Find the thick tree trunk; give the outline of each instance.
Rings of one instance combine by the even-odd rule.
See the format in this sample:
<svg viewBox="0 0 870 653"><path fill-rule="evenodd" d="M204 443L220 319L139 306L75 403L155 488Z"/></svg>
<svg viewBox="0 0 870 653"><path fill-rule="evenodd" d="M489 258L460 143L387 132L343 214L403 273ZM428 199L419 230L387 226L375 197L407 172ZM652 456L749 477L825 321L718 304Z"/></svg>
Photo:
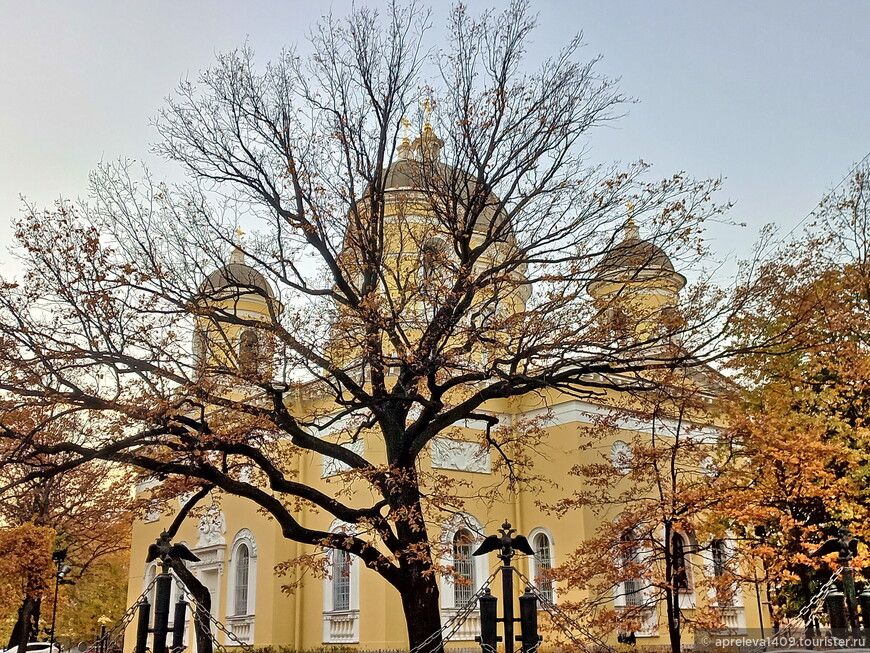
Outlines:
<svg viewBox="0 0 870 653"><path fill-rule="evenodd" d="M411 574L409 585L400 591L409 640L410 650L419 653L440 653L443 649L441 630L440 603L438 586L435 574L430 569L430 573Z"/></svg>
<svg viewBox="0 0 870 653"><path fill-rule="evenodd" d="M397 556L405 581L395 587L400 592L411 653L441 653L443 649L441 630L440 602L437 577L435 572L426 524L423 514L416 470L412 463L403 468L400 478L404 478L406 482L394 498L393 504L400 506L405 518L396 521L396 533L405 549Z"/></svg>
<svg viewBox="0 0 870 653"><path fill-rule="evenodd" d="M211 600L209 589L198 580L191 571L187 569L181 561L173 559L171 561L173 570L186 587L196 601L196 609L193 617L196 642L196 653L213 653L213 642L210 621Z"/></svg>
<svg viewBox="0 0 870 653"><path fill-rule="evenodd" d="M27 644L37 638L40 615L41 600L27 595L18 610L18 615L9 640L8 647L18 646L20 651L26 651Z"/></svg>

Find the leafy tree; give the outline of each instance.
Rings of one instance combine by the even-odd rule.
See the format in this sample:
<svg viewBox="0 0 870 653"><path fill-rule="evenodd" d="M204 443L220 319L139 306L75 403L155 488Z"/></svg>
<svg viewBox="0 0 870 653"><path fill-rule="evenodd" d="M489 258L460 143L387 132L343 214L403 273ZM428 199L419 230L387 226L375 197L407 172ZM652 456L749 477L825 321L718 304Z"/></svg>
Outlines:
<svg viewBox="0 0 870 653"><path fill-rule="evenodd" d="M39 618L39 602L42 596L49 587L55 570L51 556L51 545L54 533L46 526L36 526L32 522L0 530L0 581L2 589L2 601L0 607L6 623L15 623L10 643L16 646L22 640L26 642L37 630Z"/></svg>
<svg viewBox="0 0 870 653"><path fill-rule="evenodd" d="M64 631L77 642L91 635L95 622L89 622L83 603L102 613L119 616L124 610L123 585L104 586L105 579L125 571L132 515L128 480L111 463L100 461L81 462L73 459L35 457L25 461L18 460L15 449L2 449L4 463L0 472L0 483L9 487L0 503L0 536L7 538L8 546L2 548L8 567L3 576L16 589L4 592L6 603L0 614L9 627L2 630L10 646L22 646L39 636L40 616L45 627L44 599L47 591L51 612L57 607L57 624L65 624ZM41 443L56 441L77 424L60 413L53 416L35 408L25 413L9 413L4 427L15 433L17 438L3 442L19 448L38 430ZM58 607L51 604L56 568L51 555L56 550L65 550L67 563L74 569L66 578L77 584L59 593ZM40 469L48 463L53 473L45 476L30 474L34 468Z"/></svg>
<svg viewBox="0 0 870 653"><path fill-rule="evenodd" d="M722 487L730 443L718 426L715 409L731 384L712 369L677 368L643 373L644 386L623 394L610 411L580 435L589 451L598 451L601 459L574 467L571 473L578 477L577 489L549 509L560 515L581 510L600 523L596 536L583 542L553 574L563 587L583 590L581 600L563 605L602 633L657 630L662 616L670 646L675 653L681 650L685 627L721 627L737 593L741 591L739 561L718 509L723 499ZM633 423L646 425L638 431Z"/></svg>
<svg viewBox="0 0 870 653"><path fill-rule="evenodd" d="M747 334L776 330L783 321L798 320L803 324L800 336L786 348L779 347L737 359L745 390L730 419L731 428L741 444L742 462L735 469L742 491L732 497L728 512L743 529L751 553L763 560L777 618L794 612L804 605L816 587L817 569L825 569L823 562L809 555L841 525L867 543L868 496L866 483L870 462L867 427L870 361L867 344L870 308L870 259L868 255L870 180L866 166L856 169L847 186L825 196L804 236L789 243L765 273L771 284L770 301L742 319L740 329Z"/></svg>
<svg viewBox="0 0 870 653"><path fill-rule="evenodd" d="M523 457L541 429L497 423L486 407L530 392L555 391L591 398L633 386L644 371L700 365L725 355L730 314L760 299L762 290L747 282L732 293L713 293L703 284L684 294L679 320L668 305L637 306L631 319L657 327L639 341L601 323L613 307L612 300L589 301L584 287L601 278L600 255L615 248L628 204L650 240L688 263L700 257L696 238L704 218L721 210L709 201L717 185L677 175L659 182L646 182L644 164L608 167L587 161L589 131L619 115L625 97L588 62L578 62L579 37L532 73L525 70L525 52L535 24L524 1L474 18L460 5L451 12L444 50L427 47L429 13L417 6L392 6L384 17L363 8L340 20L329 17L313 31L307 55L290 49L259 73L248 50L226 53L194 83L184 82L155 121L163 139L156 150L185 169L190 181L174 188L137 175L126 163L104 166L93 175L90 201L30 213L17 230L22 279L0 288L0 382L4 413L44 404L79 415L85 428L56 441L7 429L19 460L36 465L29 475L50 475L56 456L66 465L98 459L133 465L167 482L157 492L188 492L200 483L249 500L274 519L288 540L348 551L400 593L411 647L439 635L439 601L430 525L462 505L455 480L425 471L418 463L435 436L449 436L469 419L489 424L480 441L495 452L507 484L534 479ZM347 470L326 488L299 482L296 470L313 455L335 460ZM340 535L300 524L301 510L317 510L354 527ZM363 437L379 441L386 457L359 454L347 445ZM646 280L654 261L634 260L630 282ZM243 240L235 235L240 217L250 233ZM418 135L407 137L409 116Z"/></svg>

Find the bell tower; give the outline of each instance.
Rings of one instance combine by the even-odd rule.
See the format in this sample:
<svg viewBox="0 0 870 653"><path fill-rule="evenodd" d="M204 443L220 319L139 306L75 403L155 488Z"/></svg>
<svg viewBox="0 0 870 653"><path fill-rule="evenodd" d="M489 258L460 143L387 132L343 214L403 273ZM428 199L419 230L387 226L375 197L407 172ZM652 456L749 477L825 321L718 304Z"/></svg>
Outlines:
<svg viewBox="0 0 870 653"><path fill-rule="evenodd" d="M595 270L595 276L587 285L587 291L600 306L602 313L612 321L626 322L634 330L633 337L643 340L652 336L676 309L680 292L686 283L686 278L676 271L668 255L657 245L640 237L640 229L630 216L623 226L621 239L608 250Z"/></svg>
<svg viewBox="0 0 870 653"><path fill-rule="evenodd" d="M197 311L193 345L195 362L200 374L207 374L211 371L231 372L251 380L271 374L272 338L268 331L253 324L239 324L238 320L266 325L275 321L284 308L277 299L271 285L261 273L247 264L245 254L237 245L230 257L230 262L210 273L200 285L194 301Z"/></svg>

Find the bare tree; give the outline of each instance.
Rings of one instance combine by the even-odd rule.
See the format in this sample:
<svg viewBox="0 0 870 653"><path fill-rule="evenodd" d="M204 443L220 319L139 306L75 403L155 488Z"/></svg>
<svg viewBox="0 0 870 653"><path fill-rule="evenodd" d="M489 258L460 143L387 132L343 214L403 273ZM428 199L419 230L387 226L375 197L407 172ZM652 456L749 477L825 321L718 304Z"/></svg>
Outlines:
<svg viewBox="0 0 870 653"><path fill-rule="evenodd" d="M417 465L431 440L474 418L488 423L484 442L500 454L507 483L523 475L519 426L498 425L487 403L548 389L589 398L639 383L648 370L706 363L724 354L729 312L756 297L745 288L733 296L698 289L685 293L680 307L625 304L619 292L588 298L588 283L644 284L659 265L621 237L627 209L651 241L687 262L695 260L700 222L720 209L709 202L716 182L694 182L680 175L655 183L643 182L644 164L608 167L587 162L589 131L621 114L624 96L588 62L577 62L579 37L533 72L524 70L526 46L535 25L525 2L514 2L506 11L473 17L460 5L451 12L445 49L427 49L429 14L418 6L392 6L385 16L360 8L345 19L326 18L313 32L307 56L289 50L259 73L247 49L225 54L194 83L183 83L155 121L163 139L156 150L188 171L190 183L172 188L137 174L125 163L104 166L93 175L91 201L29 216L18 229L23 277L0 291L0 385L6 410L44 403L88 415L88 432L56 442L31 437L18 449L37 474L51 473L54 454L119 461L180 484L205 483L254 503L276 520L288 540L349 551L400 592L411 646L437 636L441 626L430 522L457 505L449 482ZM373 500L298 482L295 461L310 452L342 463L345 483L367 483ZM312 507L354 527L351 535L301 526L298 511ZM358 454L345 443L373 437L384 443L385 461ZM628 335L613 319L615 302L621 302L619 315L649 327L642 338ZM622 248L632 270L601 268L600 255ZM250 233L243 239L233 234L240 221Z"/></svg>

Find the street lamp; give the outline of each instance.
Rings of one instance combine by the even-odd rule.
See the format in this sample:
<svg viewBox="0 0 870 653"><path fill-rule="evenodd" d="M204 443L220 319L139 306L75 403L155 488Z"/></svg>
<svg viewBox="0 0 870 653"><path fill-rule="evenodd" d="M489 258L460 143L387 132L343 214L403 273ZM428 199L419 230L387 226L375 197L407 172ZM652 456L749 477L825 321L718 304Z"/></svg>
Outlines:
<svg viewBox="0 0 870 653"><path fill-rule="evenodd" d="M106 628L107 624L111 623L113 620L104 614L97 620L100 626L100 634L98 642L98 653L106 653ZM49 653L53 653L51 650Z"/></svg>
<svg viewBox="0 0 870 653"><path fill-rule="evenodd" d="M57 567L57 571L55 575L55 583L54 600L51 625L50 632L49 653L54 653L55 628L58 599L59 584L74 584L74 582L65 578L72 570L70 566L65 564L67 549L53 551L52 558Z"/></svg>

